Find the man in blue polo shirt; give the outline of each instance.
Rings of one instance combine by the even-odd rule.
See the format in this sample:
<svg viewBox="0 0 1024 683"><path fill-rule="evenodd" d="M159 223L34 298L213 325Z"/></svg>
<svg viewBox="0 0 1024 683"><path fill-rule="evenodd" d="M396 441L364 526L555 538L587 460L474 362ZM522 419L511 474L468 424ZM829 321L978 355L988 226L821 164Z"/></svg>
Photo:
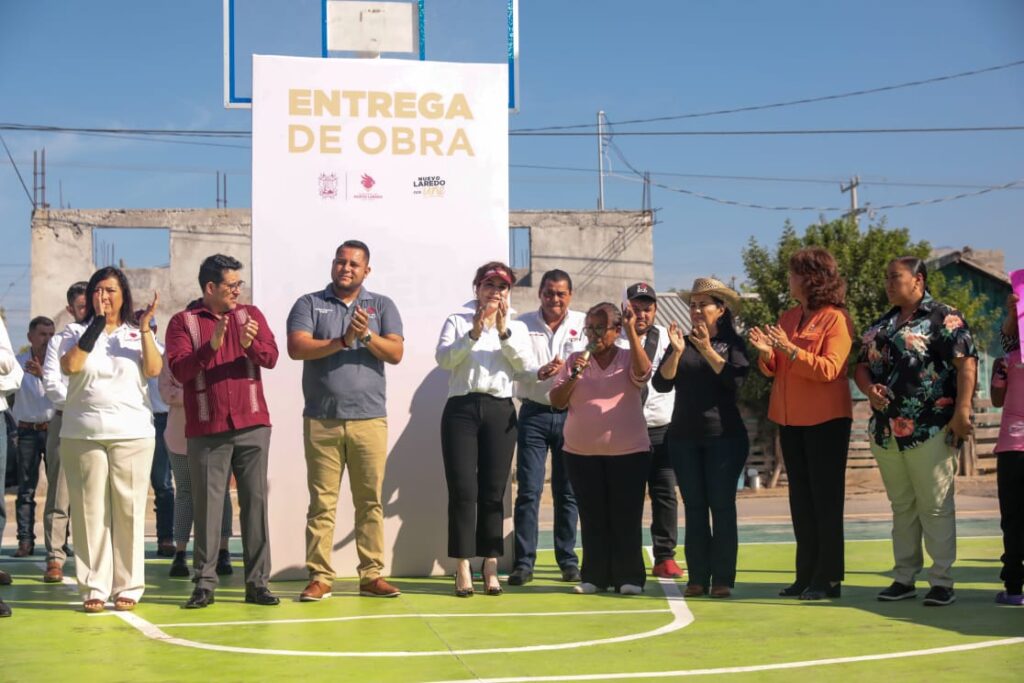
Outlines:
<svg viewBox="0 0 1024 683"><path fill-rule="evenodd" d="M355 510L355 534L361 595L373 597L397 597L401 592L383 579L384 555L383 515L381 497L387 450L384 363L397 364L403 357L402 321L396 306L388 297L365 290L361 285L369 272L370 249L362 242L350 239L338 247L331 269L331 283L325 289L299 297L288 316L287 341L289 357L303 362L304 440L310 501L307 515L306 556L310 582L300 596L300 601L317 601L330 597L335 574L330 564L335 528L335 513L343 471L348 466L351 492Z"/></svg>

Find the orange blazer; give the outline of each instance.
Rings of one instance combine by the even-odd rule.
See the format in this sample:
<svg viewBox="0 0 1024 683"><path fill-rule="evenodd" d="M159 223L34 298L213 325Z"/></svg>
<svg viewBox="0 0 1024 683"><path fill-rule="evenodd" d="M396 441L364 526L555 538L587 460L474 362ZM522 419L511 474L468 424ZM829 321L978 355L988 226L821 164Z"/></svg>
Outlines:
<svg viewBox="0 0 1024 683"><path fill-rule="evenodd" d="M808 426L820 424L836 418L852 418L852 401L847 375L847 361L852 347L853 329L852 320L844 309L826 306L815 312L800 331L796 331L802 314L802 308L798 306L783 313L778 323L798 350L794 359L781 350L775 350L772 358L767 364L759 354L758 365L763 374L774 379L770 397L768 418L777 424L788 426Z"/></svg>

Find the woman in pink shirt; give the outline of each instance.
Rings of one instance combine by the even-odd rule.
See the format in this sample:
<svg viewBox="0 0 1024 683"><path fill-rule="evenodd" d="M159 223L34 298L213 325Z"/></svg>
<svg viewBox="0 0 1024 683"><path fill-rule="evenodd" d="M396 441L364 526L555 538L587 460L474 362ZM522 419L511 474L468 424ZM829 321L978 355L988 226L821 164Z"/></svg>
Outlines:
<svg viewBox="0 0 1024 683"><path fill-rule="evenodd" d="M642 519L645 488L650 466L650 443L642 408L641 391L651 377L652 367L633 324L634 313L628 306L621 311L612 303L600 303L588 311L584 330L589 342L587 352L573 354L562 367L549 396L553 407L568 410L563 432L565 460L571 484L578 503L583 549L582 582L574 587L574 592L588 594L614 587L621 594L640 594L645 582L645 567L642 548ZM615 342L624 327L630 349L618 349Z"/></svg>
<svg viewBox="0 0 1024 683"><path fill-rule="evenodd" d="M1002 338L1006 355L994 364L990 390L993 406L1003 408L1000 431L995 450L997 457L997 483L1003 535L1004 553L1001 558L1003 566L1000 577L1004 582L1004 590L997 594L996 603L1019 606L1024 605L1024 486L1024 360L1021 355L1017 318L1017 297L1011 294L1007 301L1007 314L1002 327Z"/></svg>

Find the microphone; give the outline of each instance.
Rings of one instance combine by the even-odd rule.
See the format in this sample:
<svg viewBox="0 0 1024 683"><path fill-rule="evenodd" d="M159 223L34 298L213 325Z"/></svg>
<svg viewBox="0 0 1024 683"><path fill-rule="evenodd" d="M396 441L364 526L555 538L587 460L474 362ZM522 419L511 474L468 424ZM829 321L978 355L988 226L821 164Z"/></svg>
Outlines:
<svg viewBox="0 0 1024 683"><path fill-rule="evenodd" d="M589 360L594 346L592 343L587 345L587 346L580 356L585 361ZM580 375L582 371L581 367L577 366L572 369L570 376L571 379L576 379Z"/></svg>

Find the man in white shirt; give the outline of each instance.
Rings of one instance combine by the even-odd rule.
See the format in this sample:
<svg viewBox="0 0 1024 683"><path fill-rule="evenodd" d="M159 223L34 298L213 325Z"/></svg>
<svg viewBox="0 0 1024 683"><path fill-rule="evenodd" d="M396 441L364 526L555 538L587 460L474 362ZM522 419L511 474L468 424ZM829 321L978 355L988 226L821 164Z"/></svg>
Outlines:
<svg viewBox="0 0 1024 683"><path fill-rule="evenodd" d="M7 447L7 433L6 420L4 414L8 407L7 396L18 389L22 380L23 372L16 358L2 317L0 317L0 478L6 471ZM2 540L4 528L6 524L6 505L0 505L0 540ZM11 609L0 598L0 617L11 617ZM12 577L6 572L0 569L0 585L10 585Z"/></svg>
<svg viewBox="0 0 1024 683"><path fill-rule="evenodd" d="M30 350L16 356L24 372L24 377L15 398L12 414L17 423L18 437L17 469L18 477L18 492L15 507L17 523L18 548L14 557L26 557L34 554L35 540L35 494L38 483L40 466L46 453L46 444L49 426L54 413L54 407L45 394L42 379L42 370L46 348L55 331L54 324L50 318L39 316L30 320L28 336Z"/></svg>
<svg viewBox="0 0 1024 683"><path fill-rule="evenodd" d="M678 527L677 482L665 440L665 436L672 416L675 395L674 390L664 393L654 390L652 377L643 393L645 418L652 447L652 462L648 480L648 493L651 501L652 519L650 530L655 564L651 574L660 578L680 578L685 573L674 560ZM654 324L657 311L657 296L653 286L639 281L627 288L627 299L635 314L633 323L656 373L670 343L668 332L664 326ZM616 344L628 349L628 341L623 337Z"/></svg>
<svg viewBox="0 0 1024 683"><path fill-rule="evenodd" d="M539 506L545 478L547 452L551 452L551 487L554 505L554 535L555 557L565 582L580 582L579 560L575 550L578 510L562 454L562 433L567 411L552 408L548 395L554 378L570 353L583 350L586 345L584 335L585 313L569 310L572 294L572 280L568 273L557 269L546 272L542 277L539 289L540 309L517 317L528 328L530 344L538 370L521 373L516 375L516 395L521 401L516 469L518 487L514 510L514 567L508 578L509 585L522 585L532 580L537 550Z"/></svg>
<svg viewBox="0 0 1024 683"><path fill-rule="evenodd" d="M54 406L55 412L47 431L46 456L47 495L44 507L44 537L47 553L47 566L42 580L48 583L60 583L63 579L62 568L69 553L67 542L70 526L70 503L65 476L60 463L60 434L67 391L68 377L61 372L59 350L61 341L68 332L66 328L51 339L47 347L42 370L42 381L47 397ZM81 322L86 314L86 298L87 282L79 281L70 286L66 293L67 305L66 310L75 322Z"/></svg>

